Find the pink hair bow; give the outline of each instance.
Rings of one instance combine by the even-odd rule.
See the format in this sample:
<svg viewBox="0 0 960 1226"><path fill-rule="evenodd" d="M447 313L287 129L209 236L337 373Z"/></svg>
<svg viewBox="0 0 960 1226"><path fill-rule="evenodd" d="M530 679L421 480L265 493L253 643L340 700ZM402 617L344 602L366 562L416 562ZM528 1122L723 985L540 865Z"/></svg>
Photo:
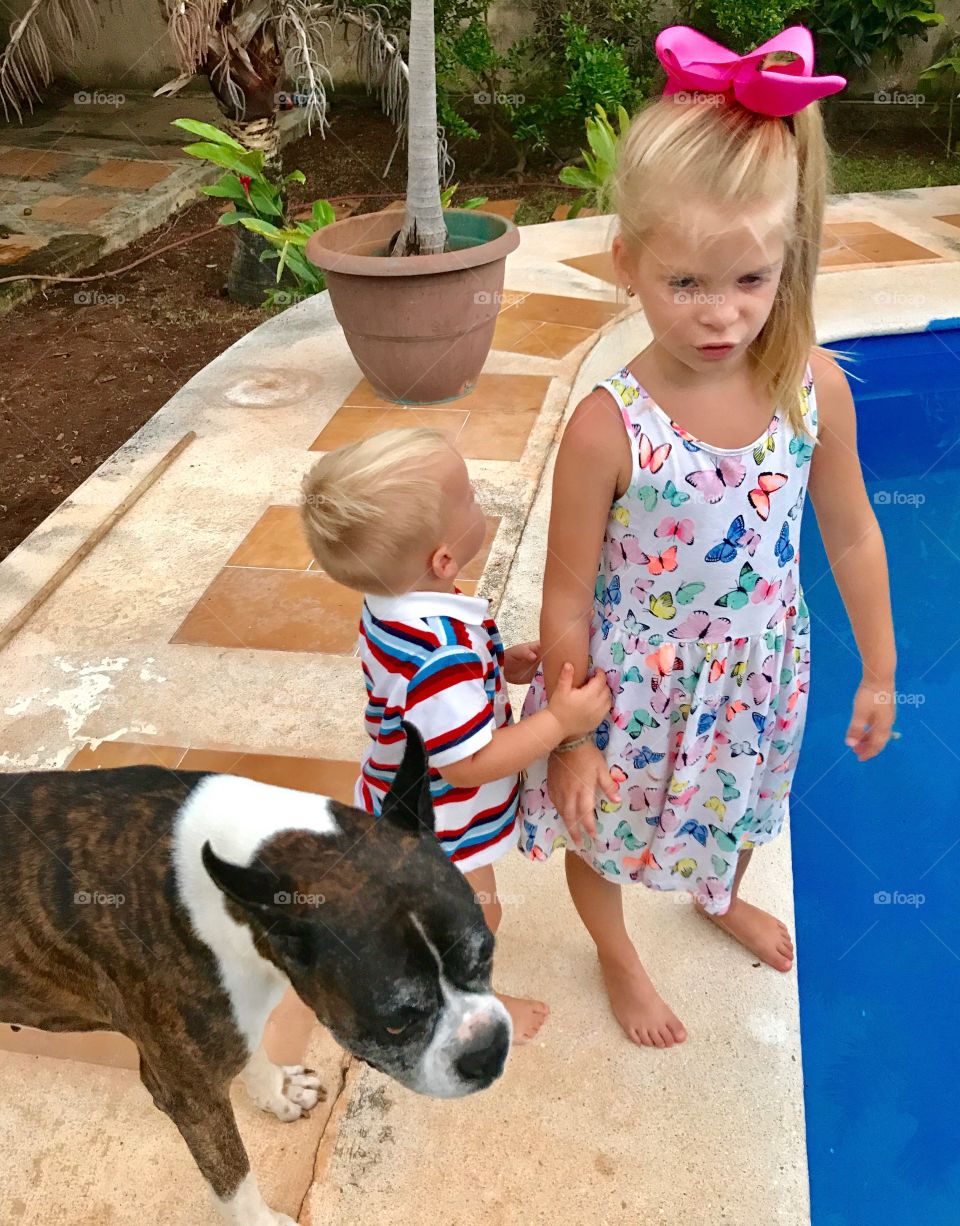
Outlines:
<svg viewBox="0 0 960 1226"><path fill-rule="evenodd" d="M675 25L661 31L655 42L656 53L667 74L666 95L685 90L715 93L731 92L742 106L757 113L781 117L794 114L815 100L840 91L848 82L840 75L813 76L813 41L810 31L802 25L789 27L746 55L740 56L687 26ZM763 67L763 58L775 52L793 52L797 59Z"/></svg>

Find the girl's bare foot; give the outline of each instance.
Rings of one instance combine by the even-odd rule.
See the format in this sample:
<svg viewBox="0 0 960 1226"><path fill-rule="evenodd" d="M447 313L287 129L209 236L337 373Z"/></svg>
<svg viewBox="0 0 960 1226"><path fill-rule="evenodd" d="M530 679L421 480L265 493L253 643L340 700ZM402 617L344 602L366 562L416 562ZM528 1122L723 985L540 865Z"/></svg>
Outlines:
<svg viewBox="0 0 960 1226"><path fill-rule="evenodd" d="M634 949L627 955L598 955L609 999L615 1016L628 1038L637 1045L665 1048L684 1042L687 1036L685 1028L656 990Z"/></svg>
<svg viewBox="0 0 960 1226"><path fill-rule="evenodd" d="M790 970L794 961L794 946L787 927L775 917L737 897L723 916L710 914L697 902L697 910L732 936L758 958L778 971L785 972Z"/></svg>
<svg viewBox="0 0 960 1226"><path fill-rule="evenodd" d="M496 992L497 999L507 1008L513 1022L513 1045L521 1045L534 1037L539 1031L549 1014L549 1008L545 1003L527 998L520 998Z"/></svg>

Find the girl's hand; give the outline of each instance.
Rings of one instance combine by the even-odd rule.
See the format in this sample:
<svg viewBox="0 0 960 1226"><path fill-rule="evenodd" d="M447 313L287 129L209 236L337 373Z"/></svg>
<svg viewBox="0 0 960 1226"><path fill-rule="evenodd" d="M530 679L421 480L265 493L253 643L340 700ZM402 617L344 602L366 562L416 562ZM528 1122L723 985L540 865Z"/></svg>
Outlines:
<svg viewBox="0 0 960 1226"><path fill-rule="evenodd" d="M890 738L895 716L895 691L892 684L888 687L862 681L855 695L851 721L847 731L845 743L852 748L861 762L871 759L881 752Z"/></svg>
<svg viewBox="0 0 960 1226"><path fill-rule="evenodd" d="M594 837L596 833L596 799L598 790L613 802L620 799L618 785L612 778L603 755L596 745L588 744L561 754L552 754L548 760L547 786L550 799L562 818L572 841L578 847L582 846L584 834Z"/></svg>
<svg viewBox="0 0 960 1226"><path fill-rule="evenodd" d="M505 680L510 684L529 684L535 676L541 657L541 643L537 641L516 645L506 649L504 653L504 666L503 671Z"/></svg>

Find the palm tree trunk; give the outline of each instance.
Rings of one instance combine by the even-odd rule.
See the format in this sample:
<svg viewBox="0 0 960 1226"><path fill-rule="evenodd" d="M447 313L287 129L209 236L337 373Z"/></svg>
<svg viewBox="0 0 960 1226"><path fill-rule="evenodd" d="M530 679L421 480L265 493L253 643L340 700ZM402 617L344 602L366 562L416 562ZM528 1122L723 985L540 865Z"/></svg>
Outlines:
<svg viewBox="0 0 960 1226"><path fill-rule="evenodd" d="M435 254L443 251L447 243L447 232L442 210L439 181L439 153L436 96L434 13L433 0L412 0L411 10L409 64L408 173L405 217L403 226L391 251L392 255Z"/></svg>

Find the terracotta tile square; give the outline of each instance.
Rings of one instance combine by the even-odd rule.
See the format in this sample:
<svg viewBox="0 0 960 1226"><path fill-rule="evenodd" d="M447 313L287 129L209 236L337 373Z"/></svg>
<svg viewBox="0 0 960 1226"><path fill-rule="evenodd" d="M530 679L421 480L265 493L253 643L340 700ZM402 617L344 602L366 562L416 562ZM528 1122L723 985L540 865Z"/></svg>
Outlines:
<svg viewBox="0 0 960 1226"><path fill-rule="evenodd" d="M74 160L69 154L25 148L7 148L0 151L0 175L21 178L44 178L70 164Z"/></svg>
<svg viewBox="0 0 960 1226"><path fill-rule="evenodd" d="M153 161L126 159L107 160L97 168L82 177L81 183L120 189L135 190L147 190L170 175L174 167Z"/></svg>
<svg viewBox="0 0 960 1226"><path fill-rule="evenodd" d="M105 741L95 748L85 744L69 762L69 770L81 770L140 765L156 765L171 769L180 765L187 748L146 742Z"/></svg>
<svg viewBox="0 0 960 1226"><path fill-rule="evenodd" d="M851 268L869 265L871 262L867 256L859 254L846 247L842 247L821 253L818 265L821 269Z"/></svg>
<svg viewBox="0 0 960 1226"><path fill-rule="evenodd" d="M491 213L513 220L517 209L520 203L519 199L489 201L480 207L481 212Z"/></svg>
<svg viewBox="0 0 960 1226"><path fill-rule="evenodd" d="M459 414L456 446L467 459L515 460L520 458L550 382L550 376L483 373L474 392L457 400L452 408L406 409L378 399L366 379L356 386L310 450L325 450L357 437L363 437L399 424L427 424L410 420L409 414L437 414L431 424L444 424L444 418ZM346 410L367 408L366 418ZM403 413L403 418L389 415Z"/></svg>
<svg viewBox="0 0 960 1226"><path fill-rule="evenodd" d="M833 236L842 239L852 236L887 233L884 228L872 222L854 220L842 222L828 222L824 224L824 235L828 237Z"/></svg>
<svg viewBox="0 0 960 1226"><path fill-rule="evenodd" d="M960 227L960 213L955 214L935 216L935 219L952 226Z"/></svg>
<svg viewBox="0 0 960 1226"><path fill-rule="evenodd" d="M308 758L280 755L255 754L225 750L190 749L181 765L184 770L212 771L237 775L273 785L332 797L344 803L352 803L354 785L359 774L359 764L355 762Z"/></svg>
<svg viewBox="0 0 960 1226"><path fill-rule="evenodd" d="M350 654L355 650L362 596L315 571L272 570L249 567L226 567L220 572L170 641L176 643L253 649Z"/></svg>
<svg viewBox="0 0 960 1226"><path fill-rule="evenodd" d="M617 284L617 280L613 265L611 252L605 251L580 257L571 258L560 262L612 284Z"/></svg>
<svg viewBox="0 0 960 1226"><path fill-rule="evenodd" d="M615 302L576 296L531 293L511 309L511 314L522 318L573 326L583 329L597 330L624 309Z"/></svg>
<svg viewBox="0 0 960 1226"><path fill-rule="evenodd" d="M393 428L427 427L442 430L450 435L452 441L456 441L468 417L467 412L438 408L409 408L393 405L381 408L352 406L347 404L336 413L308 450L315 451L327 451Z"/></svg>
<svg viewBox="0 0 960 1226"><path fill-rule="evenodd" d="M116 200L97 196L59 195L49 195L33 206L33 216L39 220L64 222L70 224L87 224L97 220L116 206Z"/></svg>
<svg viewBox="0 0 960 1226"><path fill-rule="evenodd" d="M597 335L595 330L554 323L543 323L516 343L505 347L517 353L554 359L564 358L579 345Z"/></svg>
<svg viewBox="0 0 960 1226"><path fill-rule="evenodd" d="M13 264L47 245L50 238L33 235L19 234L0 239L0 265L8 265Z"/></svg>
<svg viewBox="0 0 960 1226"><path fill-rule="evenodd" d="M566 203L557 206L552 215L552 220L560 221L568 219L572 204ZM579 217L592 217L598 215L598 210L591 207L583 207L577 215Z"/></svg>
<svg viewBox="0 0 960 1226"><path fill-rule="evenodd" d="M907 262L926 260L939 260L943 258L939 254L900 235L881 229L879 233L852 234L845 236L843 240L850 249L876 263Z"/></svg>
<svg viewBox="0 0 960 1226"><path fill-rule="evenodd" d="M134 1070L139 1069L139 1052L132 1040L121 1034L112 1032L67 1033L49 1032L21 1026L15 1031L8 1025L0 1023L0 1050L32 1056L68 1060Z"/></svg>
<svg viewBox="0 0 960 1226"><path fill-rule="evenodd" d="M492 345L494 349L513 351L532 333L541 325L541 321L520 317L512 308L501 312L497 318Z"/></svg>
<svg viewBox="0 0 960 1226"><path fill-rule="evenodd" d="M457 441L458 450L467 459L518 461L522 456L530 433L537 419L538 408L491 409L471 414Z"/></svg>
<svg viewBox="0 0 960 1226"><path fill-rule="evenodd" d="M457 580L457 585L463 588L463 580L471 580L478 581L481 577L501 521L499 517L485 516L487 526L485 538L480 551L463 570Z"/></svg>
<svg viewBox="0 0 960 1226"><path fill-rule="evenodd" d="M299 507L274 505L268 508L229 560L228 565L274 569L307 570L314 560L301 526Z"/></svg>

